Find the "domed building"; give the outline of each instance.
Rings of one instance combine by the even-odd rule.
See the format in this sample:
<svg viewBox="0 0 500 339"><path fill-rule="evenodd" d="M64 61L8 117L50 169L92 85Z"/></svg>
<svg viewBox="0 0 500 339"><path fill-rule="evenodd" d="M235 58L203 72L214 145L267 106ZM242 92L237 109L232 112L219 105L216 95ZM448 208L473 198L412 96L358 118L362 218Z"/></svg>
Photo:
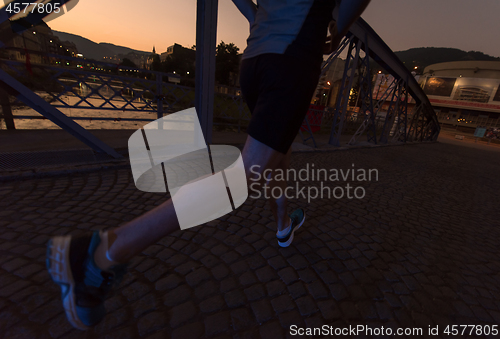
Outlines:
<svg viewBox="0 0 500 339"><path fill-rule="evenodd" d="M500 128L500 62L494 61L457 61L430 65L424 69L423 75L419 78L419 82L434 108L438 118L443 127L452 127L465 132L473 132L476 127Z"/></svg>

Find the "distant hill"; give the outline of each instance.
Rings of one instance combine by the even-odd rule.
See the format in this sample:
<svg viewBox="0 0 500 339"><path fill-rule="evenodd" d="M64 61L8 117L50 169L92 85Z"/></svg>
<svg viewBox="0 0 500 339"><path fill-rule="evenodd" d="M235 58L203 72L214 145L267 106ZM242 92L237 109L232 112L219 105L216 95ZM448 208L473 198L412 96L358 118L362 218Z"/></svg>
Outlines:
<svg viewBox="0 0 500 339"><path fill-rule="evenodd" d="M105 57L109 57L120 54L127 54L133 52L138 54L142 54L149 55L151 52L140 51L121 46L114 45L109 43L96 43L90 40L77 35L72 34L53 30L54 35L56 35L62 41L68 41L73 42L76 46L79 52L83 54L87 58L96 60L101 61Z"/></svg>
<svg viewBox="0 0 500 339"><path fill-rule="evenodd" d="M99 43L99 46L102 46L114 52L114 54L118 55L120 54L125 55L130 53L134 53L148 55L148 57L151 53L151 51L149 52L136 50L126 47L116 45L109 43Z"/></svg>
<svg viewBox="0 0 500 339"><path fill-rule="evenodd" d="M394 52L409 70L413 70L416 65L421 72L426 66L437 63L455 61L465 61L469 60L488 61L500 61L499 57L493 57L478 51L471 51L467 52L456 48L445 48L423 47L419 48L414 48L403 51ZM103 61L103 57L109 57L117 55L126 55L130 53L149 56L152 52L141 51L108 43L96 43L81 36L57 31L52 32L63 41L68 41L72 42L76 45L79 52L83 54L86 58Z"/></svg>
<svg viewBox="0 0 500 339"><path fill-rule="evenodd" d="M404 51L398 51L394 53L399 57L399 59L404 62L408 69L412 70L416 65L422 72L425 67L429 65L443 62L476 60L479 61L500 61L500 58L490 56L481 52L475 51L471 51L467 52L459 49L449 48L421 47L423 48L414 48Z"/></svg>

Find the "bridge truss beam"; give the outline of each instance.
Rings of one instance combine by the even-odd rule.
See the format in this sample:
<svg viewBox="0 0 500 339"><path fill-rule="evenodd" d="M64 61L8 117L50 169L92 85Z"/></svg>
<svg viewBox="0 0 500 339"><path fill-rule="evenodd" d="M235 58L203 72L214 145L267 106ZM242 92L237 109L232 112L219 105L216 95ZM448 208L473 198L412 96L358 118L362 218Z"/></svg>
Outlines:
<svg viewBox="0 0 500 339"><path fill-rule="evenodd" d="M347 113L347 109L354 78L358 77L360 91L359 95L360 107L358 118L362 117L362 122L348 143L352 145L356 144L361 136L366 134L367 142L374 144L380 143L385 144L389 142L412 142L435 141L439 135L440 127L435 113L427 97L411 73L384 42L361 17L351 28L349 34L350 40L349 49L345 63L344 72L334 111L329 141L330 146L341 146L341 138ZM394 81L387 89L378 102L374 104L370 66L370 60L376 62L394 77ZM416 108L409 118L408 114L408 105L410 96L414 99ZM385 117L379 114L382 105L386 103L391 96ZM325 69L334 58L329 57ZM381 131L377 133L377 127L381 127Z"/></svg>

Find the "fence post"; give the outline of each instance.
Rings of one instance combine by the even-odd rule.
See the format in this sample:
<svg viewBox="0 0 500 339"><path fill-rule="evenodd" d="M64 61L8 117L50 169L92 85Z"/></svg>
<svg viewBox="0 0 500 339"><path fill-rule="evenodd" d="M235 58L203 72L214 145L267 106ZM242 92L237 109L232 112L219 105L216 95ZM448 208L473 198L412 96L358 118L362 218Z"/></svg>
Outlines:
<svg viewBox="0 0 500 339"><path fill-rule="evenodd" d="M218 0L197 0L196 48L196 73L195 96L195 106L200 122L201 127L207 144L212 143L212 134L215 86L215 65L217 21Z"/></svg>

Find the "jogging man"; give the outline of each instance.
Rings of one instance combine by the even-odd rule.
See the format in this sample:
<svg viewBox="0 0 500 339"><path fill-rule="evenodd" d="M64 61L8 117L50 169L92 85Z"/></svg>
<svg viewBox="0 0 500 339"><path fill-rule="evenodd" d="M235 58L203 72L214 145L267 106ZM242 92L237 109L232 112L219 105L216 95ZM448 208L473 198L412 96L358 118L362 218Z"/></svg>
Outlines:
<svg viewBox="0 0 500 339"><path fill-rule="evenodd" d="M242 92L253 116L248 128L248 135L242 154L248 183L253 183L265 170L288 169L292 144L306 114L319 78L327 29L332 17L335 0L259 0L257 5L250 0L232 0L250 24L250 35L242 58L240 78ZM48 244L47 265L53 280L61 286L63 303L68 319L75 328L86 329L98 323L105 315L104 301L111 290L118 285L125 271L125 263L148 247L180 228L171 199L154 209L124 225L106 232L97 232L81 237L62 236L52 238ZM286 199L284 195L277 199L271 198L269 202L277 224L277 239L279 246L288 247L293 240L295 231L301 227L305 219L304 209L297 209L288 216ZM332 36L326 48L334 51L352 23L356 20L371 0L343 0L339 5L339 16L336 25L329 25ZM271 175L268 182L271 187L278 186L285 190L287 182L274 180Z"/></svg>

